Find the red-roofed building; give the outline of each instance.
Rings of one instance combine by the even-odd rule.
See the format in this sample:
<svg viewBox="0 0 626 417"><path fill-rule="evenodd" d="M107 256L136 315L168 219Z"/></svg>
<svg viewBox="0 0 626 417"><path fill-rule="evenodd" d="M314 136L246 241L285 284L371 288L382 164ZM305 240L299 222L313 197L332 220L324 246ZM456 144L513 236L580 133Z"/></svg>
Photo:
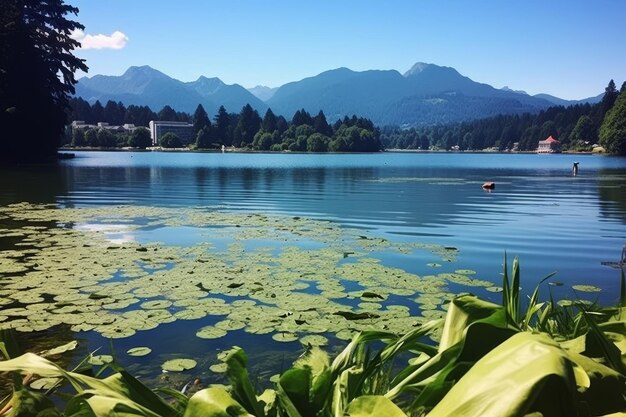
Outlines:
<svg viewBox="0 0 626 417"><path fill-rule="evenodd" d="M560 142L556 139L550 136L546 139L538 142L538 146L537 153L561 153L560 146Z"/></svg>

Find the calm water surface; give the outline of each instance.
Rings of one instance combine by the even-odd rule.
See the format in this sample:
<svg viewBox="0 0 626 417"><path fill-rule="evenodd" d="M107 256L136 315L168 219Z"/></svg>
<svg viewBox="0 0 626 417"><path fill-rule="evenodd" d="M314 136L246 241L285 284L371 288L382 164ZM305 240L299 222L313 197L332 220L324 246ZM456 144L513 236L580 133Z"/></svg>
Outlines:
<svg viewBox="0 0 626 417"><path fill-rule="evenodd" d="M553 289L558 296L574 296L571 284L590 284L602 288L601 294L577 294L604 303L615 302L619 291L619 271L601 263L618 260L626 240L626 159L586 155L540 155L387 153L347 155L96 152L78 152L75 159L62 162L58 167L24 167L0 170L0 205L21 201L54 203L62 207L129 205L181 207L213 207L220 210L300 216L332 221L345 226L362 228L370 234L394 241L432 243L459 248L459 256L454 265L444 265L442 270L471 269L478 271L477 277L499 283L504 252L520 257L524 289L530 291L539 280L553 271L558 271L555 279L566 284ZM193 340L185 326L178 322L160 327L160 334L150 332L117 342L120 350L150 339L164 341L164 350L184 340L186 345L176 349L192 355L201 355L207 345ZM256 342L259 338L240 331L212 343L211 350L237 344L247 346L261 358L263 353ZM424 265L409 257L381 253L384 263L420 274L426 273ZM154 230L143 238L181 244L194 236L188 231L177 236L165 231ZM487 193L480 186L485 181L495 181L496 189ZM96 335L86 335L92 346L104 342ZM571 176L573 161L580 161L579 176ZM498 295L480 293L497 301Z"/></svg>

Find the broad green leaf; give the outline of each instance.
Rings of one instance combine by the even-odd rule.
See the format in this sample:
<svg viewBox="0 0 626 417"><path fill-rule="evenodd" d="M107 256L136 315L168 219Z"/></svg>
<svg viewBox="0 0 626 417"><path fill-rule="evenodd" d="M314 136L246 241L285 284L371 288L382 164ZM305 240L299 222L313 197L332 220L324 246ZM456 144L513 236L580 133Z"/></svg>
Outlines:
<svg viewBox="0 0 626 417"><path fill-rule="evenodd" d="M448 393L427 416L432 417L447 417L453 415L469 417L514 417L536 412L542 412L544 416L576 415L575 399L576 389L571 363L562 349L550 337L523 332L514 335L487 354L472 367L452 388Z"/></svg>
<svg viewBox="0 0 626 417"><path fill-rule="evenodd" d="M503 308L496 304L481 300L477 297L472 295L465 295L453 299L449 306L444 325L438 350L441 352L461 341L464 337L466 328L472 323L479 320L486 320L503 326L507 325L503 318Z"/></svg>
<svg viewBox="0 0 626 417"><path fill-rule="evenodd" d="M103 417L164 417L143 406L126 398L101 396L96 393L86 392L82 394L84 401L92 411L94 416Z"/></svg>
<svg viewBox="0 0 626 417"><path fill-rule="evenodd" d="M289 398L291 402L302 416L310 415L311 410L309 399L309 395L311 388L311 369L295 368L290 368L282 374L278 383L282 390Z"/></svg>
<svg viewBox="0 0 626 417"><path fill-rule="evenodd" d="M232 394L235 400L239 402L248 412L258 417L264 417L264 408L258 401L253 387L249 379L249 376L246 368L247 364L247 356L242 348L234 347L233 348L220 354L220 360L227 364L227 369L226 373L232 387Z"/></svg>
<svg viewBox="0 0 626 417"><path fill-rule="evenodd" d="M407 415L397 406L390 400L382 396L377 396L372 395L368 396L362 396L355 399L348 405L345 416L350 417L407 417Z"/></svg>
<svg viewBox="0 0 626 417"><path fill-rule="evenodd" d="M190 399L182 417L256 417L249 413L222 388L212 387L200 391L194 394Z"/></svg>
<svg viewBox="0 0 626 417"><path fill-rule="evenodd" d="M578 366L575 370L578 385L585 389L579 389L580 400L584 402L586 407L592 415L601 415L626 409L626 380L625 376L589 357L573 352L567 352L567 357ZM587 379L585 385L580 383L578 369L581 369Z"/></svg>

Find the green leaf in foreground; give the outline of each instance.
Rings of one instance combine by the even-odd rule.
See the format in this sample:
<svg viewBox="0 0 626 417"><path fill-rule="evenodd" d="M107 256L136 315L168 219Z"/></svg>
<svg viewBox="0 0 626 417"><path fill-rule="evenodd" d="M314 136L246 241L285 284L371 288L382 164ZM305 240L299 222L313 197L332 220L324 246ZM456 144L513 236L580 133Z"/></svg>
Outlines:
<svg viewBox="0 0 626 417"><path fill-rule="evenodd" d="M382 396L371 395L367 396L362 396L355 399L350 403L344 415L347 417L376 417L380 416L391 417L407 417L407 415L397 406L390 400Z"/></svg>
<svg viewBox="0 0 626 417"><path fill-rule="evenodd" d="M191 397L182 417L197 417L201 416L206 417L255 417L250 414L222 388L217 387L213 387L199 391Z"/></svg>
<svg viewBox="0 0 626 417"><path fill-rule="evenodd" d="M550 415L577 416L575 395L577 391L571 362L558 344L545 335L523 332L510 337L478 361L450 390L428 415L428 417L445 417L456 415L470 417L512 417L550 410Z"/></svg>

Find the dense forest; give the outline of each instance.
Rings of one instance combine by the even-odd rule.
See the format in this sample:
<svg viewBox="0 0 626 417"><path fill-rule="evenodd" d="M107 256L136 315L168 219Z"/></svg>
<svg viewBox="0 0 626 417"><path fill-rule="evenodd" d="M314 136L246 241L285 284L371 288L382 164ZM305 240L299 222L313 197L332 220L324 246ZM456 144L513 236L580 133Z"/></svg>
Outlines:
<svg viewBox="0 0 626 417"><path fill-rule="evenodd" d="M229 113L222 105L212 120L200 104L193 115L176 111L168 106L155 113L149 107L131 105L127 107L120 102L109 101L103 106L98 100L92 105L80 98L73 98L68 116L70 120L80 120L90 124L104 122L114 125L133 124L137 126L148 126L149 120L175 121L192 123L194 127L195 143L191 146L197 149L211 149L223 146L257 150L315 152L375 152L381 150L380 133L371 120L355 116L342 118L332 124L328 123L322 110L314 117L305 110L297 110L290 121L268 109L263 118L249 105L244 106L239 113ZM89 128L91 129L74 129L66 134L66 145L74 146L105 147L149 147L144 129L139 129L132 132L115 132L105 129ZM174 135L166 134L160 144L164 147L180 147L181 143Z"/></svg>
<svg viewBox="0 0 626 417"><path fill-rule="evenodd" d="M408 149L482 150L492 148L504 150L534 151L537 147L539 141L551 136L559 140L563 150L591 150L592 145L599 144L605 147L610 153L621 153L605 143L600 136L601 129L620 95L626 100L626 81L618 92L612 79L605 90L605 95L599 104L580 104L567 107L555 106L535 114L505 115L465 122L410 128L386 127L381 130L381 140L385 148Z"/></svg>

